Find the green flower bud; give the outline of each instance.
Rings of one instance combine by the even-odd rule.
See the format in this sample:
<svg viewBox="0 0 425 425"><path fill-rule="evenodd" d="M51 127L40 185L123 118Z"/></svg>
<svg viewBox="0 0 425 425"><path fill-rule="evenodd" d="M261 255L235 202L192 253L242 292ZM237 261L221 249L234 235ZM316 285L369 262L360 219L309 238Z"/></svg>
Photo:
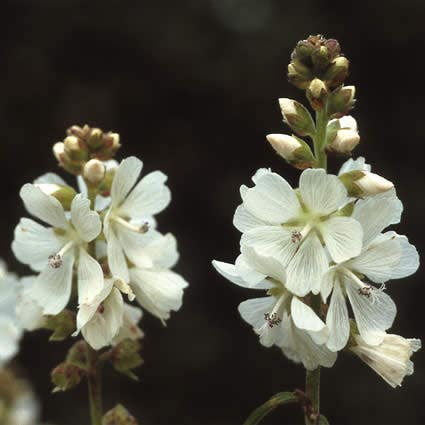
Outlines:
<svg viewBox="0 0 425 425"><path fill-rule="evenodd" d="M355 101L355 86L341 86L335 90L329 95L328 104L328 113L330 118L339 118L345 115L354 107Z"/></svg>
<svg viewBox="0 0 425 425"><path fill-rule="evenodd" d="M75 136L67 136L64 140L64 150L66 155L73 161L82 161L88 159L88 150L86 145L84 141Z"/></svg>
<svg viewBox="0 0 425 425"><path fill-rule="evenodd" d="M100 160L96 159L90 159L84 166L83 173L83 177L90 183L94 185L101 183L105 176L106 170L105 165Z"/></svg>
<svg viewBox="0 0 425 425"><path fill-rule="evenodd" d="M326 72L324 73L323 78L327 84L331 88L336 87L343 83L348 75L349 69L349 63L348 59L342 56L337 57L329 66Z"/></svg>
<svg viewBox="0 0 425 425"><path fill-rule="evenodd" d="M82 375L83 373L81 369L67 362L63 362L56 367L51 373L51 379L55 387L53 392L66 391L75 387L81 382Z"/></svg>
<svg viewBox="0 0 425 425"><path fill-rule="evenodd" d="M116 407L109 411L105 414L102 421L102 425L138 425L138 423L134 417L122 405L118 404Z"/></svg>
<svg viewBox="0 0 425 425"><path fill-rule="evenodd" d="M322 80L316 78L311 81L307 90L306 94L311 106L315 110L322 110L326 99L328 94L327 88L325 84Z"/></svg>
<svg viewBox="0 0 425 425"><path fill-rule="evenodd" d="M376 174L366 171L358 170L354 170L338 176L347 189L349 196L360 198L364 198L368 196L371 196L386 192L394 187L392 182Z"/></svg>
<svg viewBox="0 0 425 425"><path fill-rule="evenodd" d="M89 349L87 344L84 340L80 340L73 345L68 352L67 356L66 361L71 364L78 367L83 370L86 370L88 366L88 353Z"/></svg>
<svg viewBox="0 0 425 425"><path fill-rule="evenodd" d="M315 134L315 125L313 119L310 114L308 110L300 103L290 99L284 98L280 98L279 103L284 121L296 133L301 136L305 136L307 135L311 137Z"/></svg>

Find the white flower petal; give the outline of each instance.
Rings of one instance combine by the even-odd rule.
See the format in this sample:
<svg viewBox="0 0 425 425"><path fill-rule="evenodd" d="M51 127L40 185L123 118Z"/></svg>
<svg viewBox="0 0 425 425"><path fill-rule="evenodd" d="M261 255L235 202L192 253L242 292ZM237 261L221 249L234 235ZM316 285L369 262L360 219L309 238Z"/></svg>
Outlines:
<svg viewBox="0 0 425 425"><path fill-rule="evenodd" d="M20 195L28 212L36 217L52 226L62 228L64 229L68 227L68 222L66 218L64 210L60 202L52 196L46 194L39 188L32 184L25 184L20 191Z"/></svg>
<svg viewBox="0 0 425 425"><path fill-rule="evenodd" d="M324 215L330 214L347 203L348 202L347 191L342 182L335 175L329 175L322 169L308 169L303 171L300 177L299 187L301 196L305 204L310 211Z"/></svg>
<svg viewBox="0 0 425 425"><path fill-rule="evenodd" d="M136 295L136 298L140 305L162 321L167 320L170 316L170 311L178 311L182 305L183 289L188 286L187 282L179 275L169 270L146 270L135 268L131 268L130 275L131 285Z"/></svg>
<svg viewBox="0 0 425 425"><path fill-rule="evenodd" d="M14 356L17 354L19 347L18 343L21 336L21 332L17 326L13 322L13 321L6 317L0 317L0 367L6 362L10 360Z"/></svg>
<svg viewBox="0 0 425 425"><path fill-rule="evenodd" d="M338 176L348 172L357 170L370 172L371 170L371 166L365 162L365 158L363 157L358 157L355 161L351 158L346 161L342 166L339 171Z"/></svg>
<svg viewBox="0 0 425 425"><path fill-rule="evenodd" d="M121 244L115 234L114 230L110 227L105 233L107 241L107 248L108 264L111 272L113 276L117 278L122 280L127 283L129 282L129 273L127 263Z"/></svg>
<svg viewBox="0 0 425 425"><path fill-rule="evenodd" d="M256 186L247 190L244 196L244 205L247 210L256 217L262 220L275 224L281 224L297 216L300 211L300 206L296 195L294 191L288 183L282 177L275 173L267 173L256 179Z"/></svg>
<svg viewBox="0 0 425 425"><path fill-rule="evenodd" d="M264 221L259 219L252 214L245 208L243 204L242 204L237 207L234 215L233 222L234 226L242 233L246 232L254 228L266 225L267 223Z"/></svg>
<svg viewBox="0 0 425 425"><path fill-rule="evenodd" d="M139 308L126 303L124 303L124 307L123 324L119 332L113 340L113 345L115 345L126 339L135 340L143 338L144 334L142 330L138 327L138 323L141 319L143 315L143 311Z"/></svg>
<svg viewBox="0 0 425 425"><path fill-rule="evenodd" d="M74 256L73 254L66 254L62 260L62 265L58 268L53 268L48 265L36 278L33 285L28 291L29 296L39 305L41 306L45 315L55 315L60 313L65 308L69 301L71 293L73 272Z"/></svg>
<svg viewBox="0 0 425 425"><path fill-rule="evenodd" d="M291 313L293 320L295 324L298 328L310 331L317 332L321 331L326 326L324 322L320 319L310 306L307 305L296 297L293 297L291 303Z"/></svg>
<svg viewBox="0 0 425 425"><path fill-rule="evenodd" d="M48 172L50 173L46 173L34 180L34 184L53 184L63 186L68 186L66 182L58 175L54 173Z"/></svg>
<svg viewBox="0 0 425 425"><path fill-rule="evenodd" d="M89 242L96 238L100 234L102 226L100 218L98 213L90 209L90 201L82 195L78 193L74 198L71 205L71 219L74 226L77 231L80 238L85 242Z"/></svg>
<svg viewBox="0 0 425 425"><path fill-rule="evenodd" d="M171 199L171 194L169 189L165 184L167 177L165 174L159 171L155 171L146 175L136 186L130 193L123 203L119 210L121 214L125 215L129 217L135 218L153 215L158 213L167 207Z"/></svg>
<svg viewBox="0 0 425 425"><path fill-rule="evenodd" d="M81 247L79 250L78 271L78 300L79 304L89 304L98 296L104 287L104 278L103 271L99 263L87 253L85 249Z"/></svg>
<svg viewBox="0 0 425 425"><path fill-rule="evenodd" d="M264 297L262 298L256 298L247 300L239 304L238 310L242 318L253 327L254 331L259 335L261 344L267 347L271 347L274 343L278 346L283 336L283 328L279 325L270 327L264 317L266 313L270 313L278 300L274 297Z"/></svg>
<svg viewBox="0 0 425 425"><path fill-rule="evenodd" d="M356 203L353 211L352 218L356 219L362 225L363 231L363 245L366 246L384 229L390 225L398 223L400 220L401 214L403 210L403 205L396 195L395 190L390 190L386 192L361 200Z"/></svg>
<svg viewBox="0 0 425 425"><path fill-rule="evenodd" d="M135 157L130 157L123 160L118 167L112 185L111 190L112 206L116 206L120 205L135 184L142 170L143 164L140 160Z"/></svg>
<svg viewBox="0 0 425 425"><path fill-rule="evenodd" d="M289 264L287 270L287 287L290 291L299 296L304 296L310 291L316 294L320 292L322 278L328 267L328 260L324 250L318 237L315 233L310 233L302 242L298 250L292 260Z"/></svg>
<svg viewBox="0 0 425 425"><path fill-rule="evenodd" d="M22 289L19 294L15 309L17 321L20 327L26 330L31 331L41 328L44 323L43 312L42 307L35 302L29 295L29 292L35 280L35 276L21 278Z"/></svg>
<svg viewBox="0 0 425 425"><path fill-rule="evenodd" d="M48 262L48 257L57 253L66 242L66 239L55 234L53 228L47 228L30 219L22 218L15 229L15 238L12 244L12 249L17 259L23 263L28 265L35 271L40 271L44 269Z"/></svg>
<svg viewBox="0 0 425 425"><path fill-rule="evenodd" d="M345 347L348 341L350 329L348 311L344 294L343 293L339 282L335 282L331 299L326 319L326 323L329 329L330 335L326 346L332 351L339 351Z"/></svg>
<svg viewBox="0 0 425 425"><path fill-rule="evenodd" d="M116 288L113 288L107 299L104 301L102 311L98 310L88 323L81 329L82 334L85 340L90 344L93 349L98 350L113 343L114 338L118 333L123 323L124 305L122 295Z"/></svg>
<svg viewBox="0 0 425 425"><path fill-rule="evenodd" d="M286 267L294 255L297 250L298 246L297 244L292 242L292 233L287 229L280 226L263 226L254 228L243 234L241 240L241 244L242 248L247 247L254 248L261 256L270 256L276 259L281 263L283 267Z"/></svg>
<svg viewBox="0 0 425 425"><path fill-rule="evenodd" d="M351 304L356 321L357 326L361 336L369 344L376 345L381 343L385 335L385 331L391 327L396 315L396 306L392 300L383 290L375 289L370 289L370 296L363 295L358 290L362 288L367 287L367 285L362 286L358 283L355 283L349 279L345 279L345 288Z"/></svg>
<svg viewBox="0 0 425 425"><path fill-rule="evenodd" d="M359 222L349 217L333 217L323 222L322 221L320 228L323 239L332 258L336 263L340 263L356 256L360 254L362 248L363 232L362 228Z"/></svg>
<svg viewBox="0 0 425 425"><path fill-rule="evenodd" d="M231 282L239 286L247 288L256 289L267 289L272 286L270 284L263 280L253 286L248 282L243 279L240 274L235 265L218 261L213 259L212 264L217 271L220 274Z"/></svg>

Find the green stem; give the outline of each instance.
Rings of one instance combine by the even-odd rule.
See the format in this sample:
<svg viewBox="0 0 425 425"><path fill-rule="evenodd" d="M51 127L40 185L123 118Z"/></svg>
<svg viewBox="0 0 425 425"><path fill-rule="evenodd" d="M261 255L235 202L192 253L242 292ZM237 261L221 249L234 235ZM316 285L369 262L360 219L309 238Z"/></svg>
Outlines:
<svg viewBox="0 0 425 425"><path fill-rule="evenodd" d="M306 410L305 415L305 425L316 425L319 417L320 407L320 366L318 368L312 371L306 370L306 389L305 393L307 398L310 402Z"/></svg>
<svg viewBox="0 0 425 425"><path fill-rule="evenodd" d="M88 357L89 363L89 367L87 375L90 407L91 425L102 425L103 409L102 405L101 384L101 373L98 360L98 353L89 346Z"/></svg>
<svg viewBox="0 0 425 425"><path fill-rule="evenodd" d="M314 137L314 151L317 161L317 168L322 168L326 170L327 166L327 157L325 149L328 118L325 104L324 108L321 110L316 112L316 133Z"/></svg>

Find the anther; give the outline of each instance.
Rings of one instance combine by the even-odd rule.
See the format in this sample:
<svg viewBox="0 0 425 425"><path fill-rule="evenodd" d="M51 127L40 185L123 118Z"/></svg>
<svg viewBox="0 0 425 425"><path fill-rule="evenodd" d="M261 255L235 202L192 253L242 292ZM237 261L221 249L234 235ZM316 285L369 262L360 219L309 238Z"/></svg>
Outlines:
<svg viewBox="0 0 425 425"><path fill-rule="evenodd" d="M291 240L293 244L300 242L302 239L302 233L300 231L296 230L294 230L291 234Z"/></svg>
<svg viewBox="0 0 425 425"><path fill-rule="evenodd" d="M60 268L63 262L62 258L60 254L53 254L55 255L50 255L48 258L48 263L51 267L55 269Z"/></svg>
<svg viewBox="0 0 425 425"><path fill-rule="evenodd" d="M105 310L105 308L103 304L104 303L101 303L98 308L97 311L98 312L101 314L103 314Z"/></svg>
<svg viewBox="0 0 425 425"><path fill-rule="evenodd" d="M371 286L365 286L358 289L359 294L364 296L368 298L370 298L371 294L372 288Z"/></svg>
<svg viewBox="0 0 425 425"><path fill-rule="evenodd" d="M273 314L267 313L264 314L264 319L268 322L268 326L271 328L280 324L283 321L278 317L277 313L271 313Z"/></svg>
<svg viewBox="0 0 425 425"><path fill-rule="evenodd" d="M146 233L148 232L150 227L148 222L145 222L140 226L139 231L141 233Z"/></svg>

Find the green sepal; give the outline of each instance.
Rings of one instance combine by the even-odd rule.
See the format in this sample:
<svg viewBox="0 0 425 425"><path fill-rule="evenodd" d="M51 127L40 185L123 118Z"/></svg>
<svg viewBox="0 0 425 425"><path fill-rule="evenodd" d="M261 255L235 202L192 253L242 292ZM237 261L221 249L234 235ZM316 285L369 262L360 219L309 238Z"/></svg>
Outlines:
<svg viewBox="0 0 425 425"><path fill-rule="evenodd" d="M57 315L53 316L46 316L46 320L43 328L53 331L48 341L61 341L67 338L75 331L76 327L76 317L75 313L67 309L66 309Z"/></svg>
<svg viewBox="0 0 425 425"><path fill-rule="evenodd" d="M69 350L66 359L67 362L83 370L87 370L88 366L88 352L89 348L87 344L84 340L80 340L73 345Z"/></svg>
<svg viewBox="0 0 425 425"><path fill-rule="evenodd" d="M330 121L327 127L326 135L325 146L329 145L332 143L336 136L338 131L341 127L339 120L333 120L335 121Z"/></svg>
<svg viewBox="0 0 425 425"><path fill-rule="evenodd" d="M300 401L298 395L292 392L282 392L274 395L269 400L259 407L253 411L243 425L254 425L259 424L264 417L270 413L279 406L292 403L296 403Z"/></svg>
<svg viewBox="0 0 425 425"><path fill-rule="evenodd" d="M115 370L129 377L134 380L138 380L137 376L133 372L132 370L142 365L143 364L143 360L139 352L141 348L141 345L137 340L126 339L121 342L111 349L109 358Z"/></svg>
<svg viewBox="0 0 425 425"><path fill-rule="evenodd" d="M354 208L355 203L353 202L347 203L344 207L339 210L339 214L340 216L349 217L352 215Z"/></svg>
<svg viewBox="0 0 425 425"><path fill-rule="evenodd" d="M128 411L125 407L119 404L105 414L102 420L102 425L138 425L137 421Z"/></svg>
<svg viewBox="0 0 425 425"><path fill-rule="evenodd" d="M67 362L63 362L53 369L51 373L51 378L52 382L55 386L52 392L54 393L62 391L66 391L71 389L77 386L81 381L82 376L83 372L80 368L74 365Z"/></svg>
<svg viewBox="0 0 425 425"><path fill-rule="evenodd" d="M299 169L305 169L311 167L316 161L315 157L309 145L302 139L298 137L294 134L291 135L302 145L293 152L294 158L288 162L295 167Z"/></svg>
<svg viewBox="0 0 425 425"><path fill-rule="evenodd" d="M355 184L355 182L365 176L364 172L360 170L354 170L343 174L339 176L340 181L343 183L347 190L349 196L359 198L363 198L363 192L360 187Z"/></svg>

